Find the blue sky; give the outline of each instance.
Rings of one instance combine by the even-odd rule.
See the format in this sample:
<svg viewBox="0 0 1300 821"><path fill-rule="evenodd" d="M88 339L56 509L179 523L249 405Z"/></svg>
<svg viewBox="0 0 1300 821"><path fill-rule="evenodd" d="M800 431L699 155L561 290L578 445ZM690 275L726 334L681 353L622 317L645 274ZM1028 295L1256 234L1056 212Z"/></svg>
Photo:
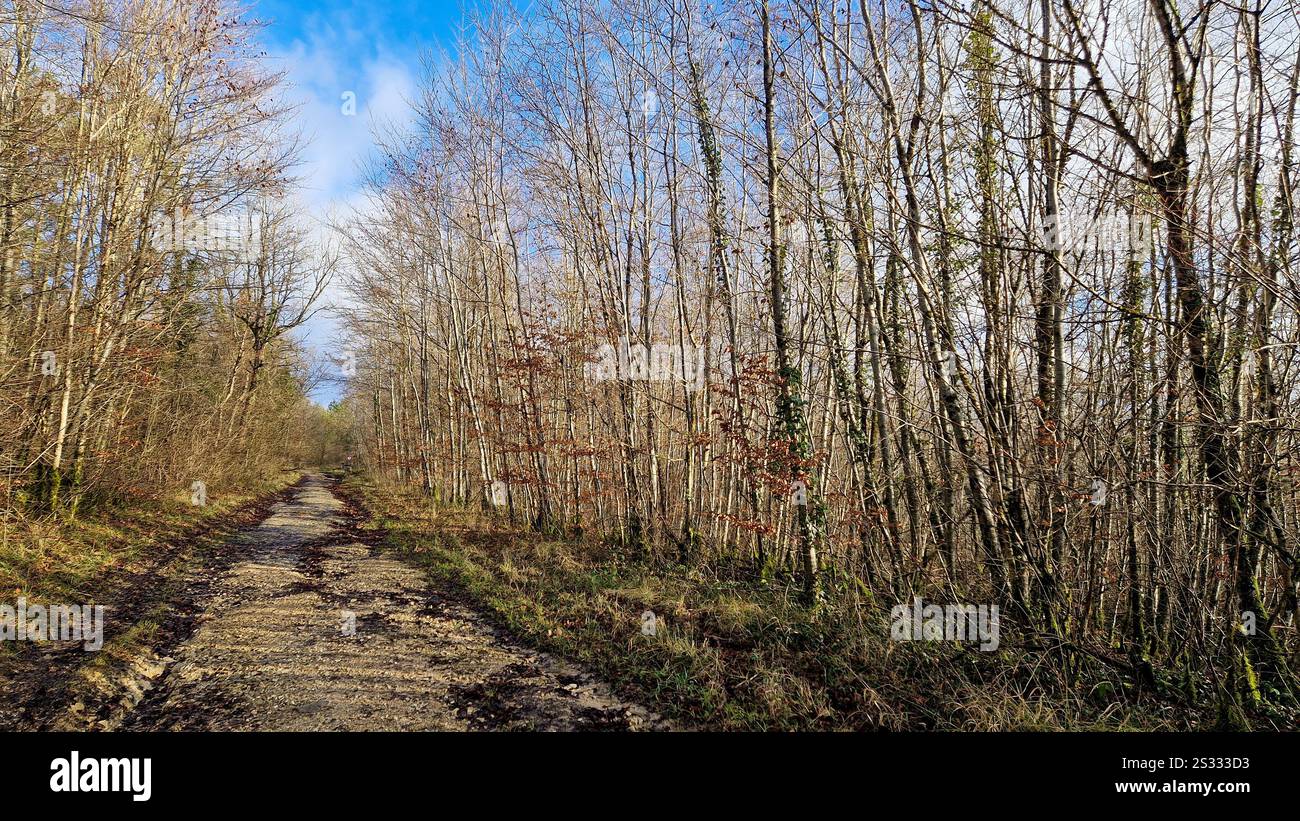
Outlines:
<svg viewBox="0 0 1300 821"><path fill-rule="evenodd" d="M266 23L260 38L269 60L287 74L286 100L298 104L297 125L306 144L297 173L303 179L299 205L309 216L322 221L328 214L344 214L363 199L360 165L373 149L372 127L375 122L408 123L407 102L413 96L421 68L421 53L440 45L451 47L468 9L485 6L491 0L458 0L454 2L395 0L261 0L246 15ZM299 332L309 349L323 356L335 352L336 325L324 310ZM312 398L325 405L339 396L341 384L326 383L317 388ZM349 117L344 111L346 93L355 95L355 115Z"/></svg>

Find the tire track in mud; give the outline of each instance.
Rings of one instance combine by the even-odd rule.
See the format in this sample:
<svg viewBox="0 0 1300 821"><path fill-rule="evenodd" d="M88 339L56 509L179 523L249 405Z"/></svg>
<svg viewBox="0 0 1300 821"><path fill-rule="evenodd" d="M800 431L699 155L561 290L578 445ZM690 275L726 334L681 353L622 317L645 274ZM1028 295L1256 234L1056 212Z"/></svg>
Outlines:
<svg viewBox="0 0 1300 821"><path fill-rule="evenodd" d="M97 594L88 600L105 606L104 647L100 654L83 653L82 641L33 643L0 665L0 689L7 697L0 700L0 730L13 731L112 729L117 726L167 666L166 650L190 635L208 585L241 558L229 541L235 535L265 519L276 504L292 499L305 477L292 485L249 501L215 519L198 523L157 543L138 565L111 572L97 584ZM133 649L122 649L121 642L133 629L154 621L153 640ZM113 657L107 664L95 667L104 655Z"/></svg>
<svg viewBox="0 0 1300 821"><path fill-rule="evenodd" d="M472 609L432 588L420 570L380 553L356 530L357 518L333 492L331 480L311 475L288 500L275 505L266 519L234 537L243 558L205 588L191 635L168 653L172 661L120 727L129 730L669 730L668 723L643 708L618 698L608 686L567 662L516 643Z"/></svg>

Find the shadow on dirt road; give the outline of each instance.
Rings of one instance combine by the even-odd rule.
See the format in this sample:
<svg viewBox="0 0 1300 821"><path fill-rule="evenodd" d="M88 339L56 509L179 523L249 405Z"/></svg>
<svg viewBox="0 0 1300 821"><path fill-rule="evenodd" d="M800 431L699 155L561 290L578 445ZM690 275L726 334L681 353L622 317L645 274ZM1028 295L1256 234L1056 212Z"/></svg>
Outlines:
<svg viewBox="0 0 1300 821"><path fill-rule="evenodd" d="M431 588L422 571L380 553L356 529L356 516L334 492L331 479L311 474L256 525L242 529L225 547L221 571L194 579L172 609L187 611L186 627L131 664L133 672L122 679L123 690L103 700L112 706L111 717L80 704L37 726L50 729L197 730L668 730L667 723L641 707L619 699L607 685L562 660L521 646L468 607Z"/></svg>

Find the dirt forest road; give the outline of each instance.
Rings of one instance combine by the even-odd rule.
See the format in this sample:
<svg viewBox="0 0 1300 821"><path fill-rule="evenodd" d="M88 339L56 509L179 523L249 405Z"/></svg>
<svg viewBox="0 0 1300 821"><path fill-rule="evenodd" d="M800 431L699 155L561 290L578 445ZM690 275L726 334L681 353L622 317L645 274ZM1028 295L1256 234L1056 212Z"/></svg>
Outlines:
<svg viewBox="0 0 1300 821"><path fill-rule="evenodd" d="M324 477L310 475L289 500L273 506L269 518L237 535L244 557L203 591L196 628L171 654L165 670L119 727L128 730L643 730L667 727L656 715L616 697L609 687L569 664L517 644L470 609L431 588L421 572L358 541L342 503Z"/></svg>

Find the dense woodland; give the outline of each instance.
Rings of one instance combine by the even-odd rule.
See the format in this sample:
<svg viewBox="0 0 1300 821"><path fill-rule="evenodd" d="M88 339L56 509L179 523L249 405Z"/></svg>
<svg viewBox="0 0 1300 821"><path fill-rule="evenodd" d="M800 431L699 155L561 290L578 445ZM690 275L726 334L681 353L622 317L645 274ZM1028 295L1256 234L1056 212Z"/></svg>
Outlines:
<svg viewBox="0 0 1300 821"><path fill-rule="evenodd" d="M888 3L817 0L545 0L482 12L447 51L430 52L409 126L377 124L367 203L320 231L289 210L297 136L290 97L259 55L251 13L218 0L0 1L0 500L5 518L78 516L88 501L186 493L192 480L231 487L289 465L341 459L340 419L351 425L349 462L379 481L419 487L430 504L481 508L501 520L669 572L736 577L827 618L874 619L912 597L1000 606L1003 650L1062 671L1093 663L1120 670L1138 694L1182 692L1235 726L1288 722L1300 698L1300 467L1291 456L1300 430L1300 307L1294 222L1300 9L1295 0L907 0ZM294 339L332 281L344 330L333 369L348 387L332 414L305 399L318 373Z"/></svg>
<svg viewBox="0 0 1300 821"><path fill-rule="evenodd" d="M50 5L29 0L6 0L0 7L0 398L0 504L7 513L74 515L86 498L112 500L177 494L200 480L216 492L292 462L293 432L316 423L324 412L303 398L310 373L287 333L307 318L331 268L302 226L280 207L296 149L291 112L280 99L278 78L256 60L255 27L240 20L234 8L206 0L134 0Z"/></svg>
<svg viewBox="0 0 1300 821"><path fill-rule="evenodd" d="M999 603L1004 641L1062 667L1098 659L1122 669L1139 691L1176 685L1218 704L1227 720L1296 703L1298 504L1294 448L1300 387L1293 153L1300 51L1296 3L1075 0L871 3L536 0L523 19L505 11L482 21L452 54L431 58L412 129L381 133L372 207L342 225L357 373L349 393L365 466L441 501L492 507L537 530L601 539L609 555L786 585L808 606L862 613L912 599Z"/></svg>

